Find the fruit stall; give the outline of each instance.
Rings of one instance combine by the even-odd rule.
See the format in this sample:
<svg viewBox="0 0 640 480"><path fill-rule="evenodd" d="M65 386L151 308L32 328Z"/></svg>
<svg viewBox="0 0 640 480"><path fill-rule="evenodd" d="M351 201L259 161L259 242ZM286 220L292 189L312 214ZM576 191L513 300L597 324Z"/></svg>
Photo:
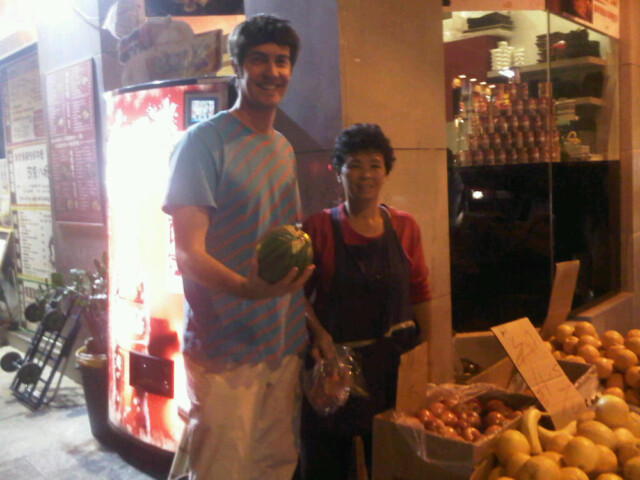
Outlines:
<svg viewBox="0 0 640 480"><path fill-rule="evenodd" d="M400 364L396 408L378 415L374 420L373 480L416 480L425 478L487 480L640 480L640 329L602 328L588 321L568 318L567 299L572 298L578 263L558 268L546 321L537 329L526 317L492 327L489 332L468 333L454 339L454 350L466 357L457 359L459 373L451 384L429 384L425 369L428 345L422 345L404 355Z"/></svg>

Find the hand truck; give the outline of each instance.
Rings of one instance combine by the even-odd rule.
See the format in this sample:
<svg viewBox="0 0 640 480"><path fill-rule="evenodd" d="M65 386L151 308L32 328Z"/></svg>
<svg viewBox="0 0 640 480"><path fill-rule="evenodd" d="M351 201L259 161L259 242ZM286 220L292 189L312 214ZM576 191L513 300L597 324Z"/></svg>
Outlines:
<svg viewBox="0 0 640 480"><path fill-rule="evenodd" d="M49 403L55 396L58 390L67 365L72 348L80 329L84 309L75 298L71 298L64 302L69 304L65 307L55 300L51 301L46 307L26 352L24 358L17 352L13 351L3 355L0 361L0 366L4 371L11 372L17 371L10 387L15 397L34 410L45 404ZM31 305L25 309L25 314L28 318L32 312L27 312ZM49 390L53 382L57 382L53 390Z"/></svg>

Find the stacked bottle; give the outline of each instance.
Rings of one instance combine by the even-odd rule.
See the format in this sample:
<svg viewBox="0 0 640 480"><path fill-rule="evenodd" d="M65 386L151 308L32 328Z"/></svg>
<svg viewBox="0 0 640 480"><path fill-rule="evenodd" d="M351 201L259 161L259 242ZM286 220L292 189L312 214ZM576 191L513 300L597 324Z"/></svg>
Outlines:
<svg viewBox="0 0 640 480"><path fill-rule="evenodd" d="M472 110L469 115L469 131L465 147L458 152L458 164L462 166L549 162L559 161L560 157L559 133L556 127L553 115L554 106L550 83L544 82L539 83L536 97L530 95L528 82L497 84L489 89L490 93L480 88L474 89L472 93Z"/></svg>

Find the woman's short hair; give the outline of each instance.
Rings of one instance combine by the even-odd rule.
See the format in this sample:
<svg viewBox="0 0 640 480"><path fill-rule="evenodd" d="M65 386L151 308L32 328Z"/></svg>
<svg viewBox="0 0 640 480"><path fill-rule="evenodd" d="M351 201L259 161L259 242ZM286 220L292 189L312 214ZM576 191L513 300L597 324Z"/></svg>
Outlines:
<svg viewBox="0 0 640 480"><path fill-rule="evenodd" d="M229 36L228 41L228 48L230 56L236 63L236 65L241 66L247 53L251 48L268 43L274 43L281 46L288 46L290 49L290 61L292 66L295 64L300 46L300 40L296 32L290 25L288 21L272 15L262 14L258 14L247 19L235 27Z"/></svg>
<svg viewBox="0 0 640 480"><path fill-rule="evenodd" d="M358 152L367 151L375 151L382 154L384 161L385 168L387 175L391 170L395 159L394 152L389 140L385 135L379 125L368 123L356 123L340 132L335 141L332 157L332 165L335 171L339 172L350 156Z"/></svg>

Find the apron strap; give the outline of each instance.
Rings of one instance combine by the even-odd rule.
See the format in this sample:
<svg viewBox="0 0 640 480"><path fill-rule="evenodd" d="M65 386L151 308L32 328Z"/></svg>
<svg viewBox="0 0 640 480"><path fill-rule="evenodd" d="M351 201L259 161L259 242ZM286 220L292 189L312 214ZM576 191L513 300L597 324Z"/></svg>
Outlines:
<svg viewBox="0 0 640 480"><path fill-rule="evenodd" d="M343 265L346 259L346 251L344 245L344 238L342 233L342 229L340 221L340 207L336 206L331 208L330 212L332 229L334 244L334 262L339 262L340 265Z"/></svg>

